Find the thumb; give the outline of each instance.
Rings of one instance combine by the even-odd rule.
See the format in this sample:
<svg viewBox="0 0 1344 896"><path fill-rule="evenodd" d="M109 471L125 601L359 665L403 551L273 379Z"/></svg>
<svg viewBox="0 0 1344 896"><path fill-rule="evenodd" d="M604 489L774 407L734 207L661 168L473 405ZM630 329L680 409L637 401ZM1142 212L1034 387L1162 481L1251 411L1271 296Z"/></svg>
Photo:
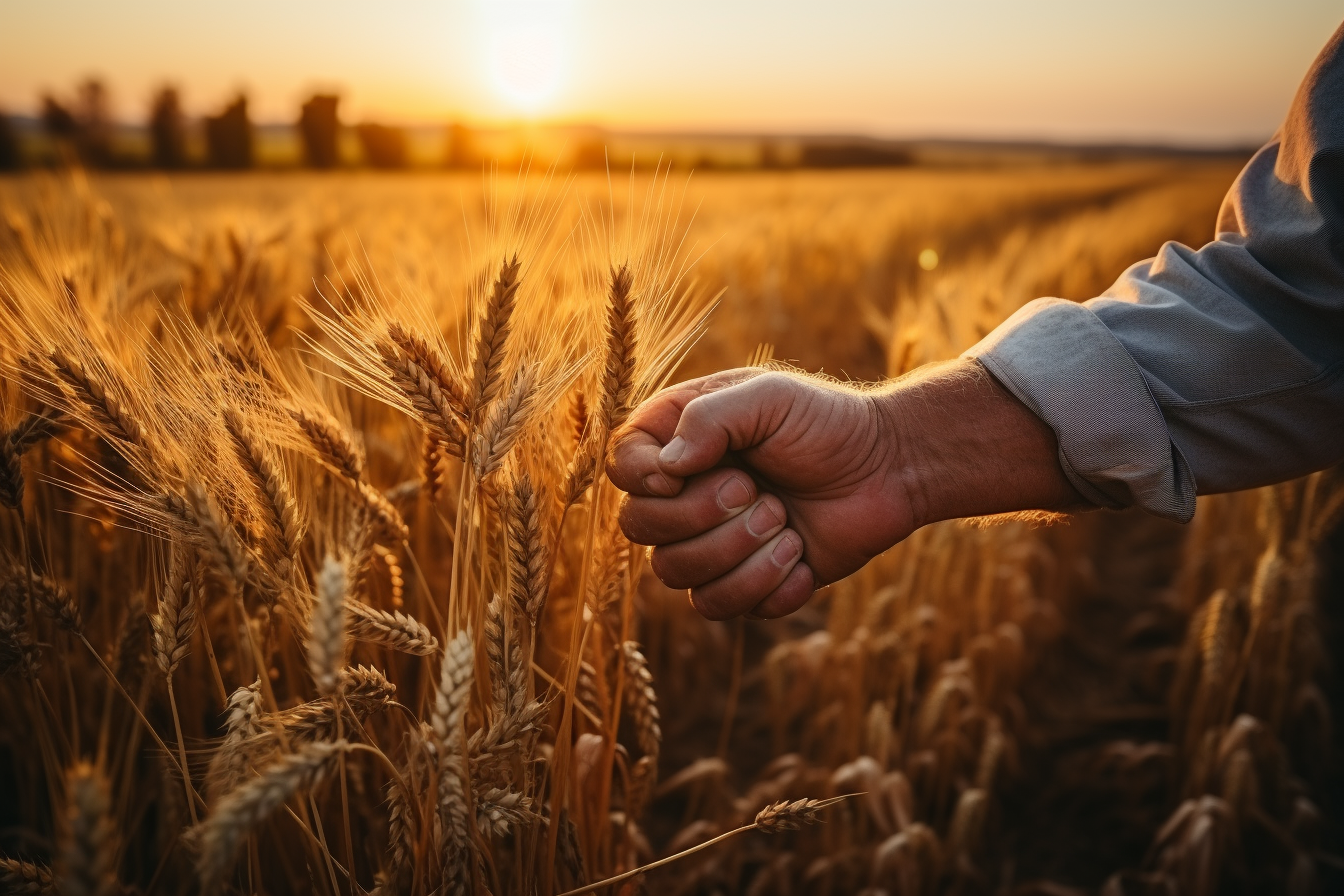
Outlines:
<svg viewBox="0 0 1344 896"><path fill-rule="evenodd" d="M783 422L797 395L797 383L785 374L773 372L759 375L726 388L699 396L684 406L672 437L659 453L658 462L663 472L680 477L687 477L715 467L728 451L741 451L759 444L771 436Z"/></svg>

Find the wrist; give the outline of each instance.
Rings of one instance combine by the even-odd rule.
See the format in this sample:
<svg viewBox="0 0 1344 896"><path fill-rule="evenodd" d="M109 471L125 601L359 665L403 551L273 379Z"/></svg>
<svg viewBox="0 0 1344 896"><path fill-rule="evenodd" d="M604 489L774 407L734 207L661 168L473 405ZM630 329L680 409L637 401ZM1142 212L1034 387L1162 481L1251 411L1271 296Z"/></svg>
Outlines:
<svg viewBox="0 0 1344 896"><path fill-rule="evenodd" d="M893 447L889 480L896 493L892 498L907 503L915 528L946 519L1030 510L1066 510L1090 506L1070 484L1061 467L1055 433L976 361L964 359L928 366L898 380L874 396L886 438Z"/></svg>

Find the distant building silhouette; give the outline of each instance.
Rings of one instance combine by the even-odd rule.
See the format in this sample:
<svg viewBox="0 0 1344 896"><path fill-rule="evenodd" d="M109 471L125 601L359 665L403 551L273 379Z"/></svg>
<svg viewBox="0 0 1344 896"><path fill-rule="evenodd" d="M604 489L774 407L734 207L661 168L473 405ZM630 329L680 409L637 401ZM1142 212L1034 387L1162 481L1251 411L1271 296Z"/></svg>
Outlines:
<svg viewBox="0 0 1344 896"><path fill-rule="evenodd" d="M185 124L178 93L173 87L164 87L156 95L153 101L149 124L151 143L151 162L155 167L167 169L182 168L186 163L186 139Z"/></svg>
<svg viewBox="0 0 1344 896"><path fill-rule="evenodd" d="M21 162L21 156L18 136L13 125L4 113L0 110L0 171L17 169Z"/></svg>
<svg viewBox="0 0 1344 896"><path fill-rule="evenodd" d="M445 156L445 164L450 168L467 168L474 167L480 164L480 160L475 142L475 137L471 129L460 123L451 123L446 130L446 136L447 144Z"/></svg>
<svg viewBox="0 0 1344 896"><path fill-rule="evenodd" d="M303 105L298 126L304 146L307 163L313 168L330 168L335 166L339 160L338 149L339 124L338 115L339 96L319 94L313 96Z"/></svg>
<svg viewBox="0 0 1344 896"><path fill-rule="evenodd" d="M205 118L205 126L208 160L211 167L227 169L242 169L251 167L253 163L253 136L251 123L248 116L246 97L240 95L218 115Z"/></svg>
<svg viewBox="0 0 1344 896"><path fill-rule="evenodd" d="M362 123L355 128L366 162L371 167L382 169L395 169L408 167L409 157L407 135L403 129L374 123Z"/></svg>

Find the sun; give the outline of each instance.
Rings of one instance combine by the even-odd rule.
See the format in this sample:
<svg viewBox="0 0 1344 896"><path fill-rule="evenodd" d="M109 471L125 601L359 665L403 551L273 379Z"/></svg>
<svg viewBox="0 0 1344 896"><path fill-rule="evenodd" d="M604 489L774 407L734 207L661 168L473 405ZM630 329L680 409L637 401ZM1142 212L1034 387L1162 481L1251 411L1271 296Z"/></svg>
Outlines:
<svg viewBox="0 0 1344 896"><path fill-rule="evenodd" d="M563 85L569 61L572 2L568 0L485 0L480 5L482 16L485 62L491 85L500 98L515 111L531 115L544 110L556 97Z"/></svg>

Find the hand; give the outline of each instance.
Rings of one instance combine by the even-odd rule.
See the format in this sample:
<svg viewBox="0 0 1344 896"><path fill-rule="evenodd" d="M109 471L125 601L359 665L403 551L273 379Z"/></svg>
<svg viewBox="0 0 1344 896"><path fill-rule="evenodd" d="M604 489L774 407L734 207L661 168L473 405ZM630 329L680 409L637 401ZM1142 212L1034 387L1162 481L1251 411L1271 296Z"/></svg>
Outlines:
<svg viewBox="0 0 1344 896"><path fill-rule="evenodd" d="M622 530L635 543L653 545L651 568L666 585L689 589L693 605L707 618L725 619L744 614L768 619L792 613L807 601L815 589L850 574L922 525L944 519L1032 509L1066 509L1087 506L1060 468L1055 433L973 360L928 366L879 390L861 391L799 375L750 369L730 371L672 386L642 404L615 438L607 475L628 495L619 514Z"/></svg>
<svg viewBox="0 0 1344 896"><path fill-rule="evenodd" d="M764 618L780 617L801 607L817 588L850 574L913 530L914 518L898 474L896 433L877 396L798 375L739 369L670 387L640 406L616 439L609 476L628 495L621 511L621 526L632 542L655 546L650 562L655 573L670 587L690 589L693 605L709 619L725 619L747 613Z"/></svg>

